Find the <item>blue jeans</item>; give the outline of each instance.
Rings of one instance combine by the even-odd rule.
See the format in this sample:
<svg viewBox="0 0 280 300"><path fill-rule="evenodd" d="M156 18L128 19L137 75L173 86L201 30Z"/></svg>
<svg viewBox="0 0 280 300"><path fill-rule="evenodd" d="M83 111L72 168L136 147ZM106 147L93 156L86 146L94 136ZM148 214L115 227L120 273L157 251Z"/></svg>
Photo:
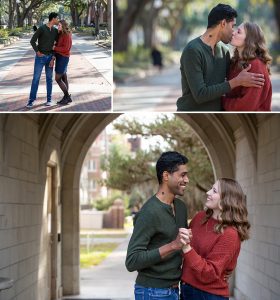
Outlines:
<svg viewBox="0 0 280 300"><path fill-rule="evenodd" d="M193 287L191 285L187 284L183 283L185 284L181 284L181 299L184 300L228 300L229 298L217 295L212 294Z"/></svg>
<svg viewBox="0 0 280 300"><path fill-rule="evenodd" d="M52 84L53 68L48 67L51 60L52 56L53 55L44 55L40 57L36 54L35 58L34 69L33 77L30 94L29 99L30 103L37 99L36 98L40 79L43 67L45 67L46 80L47 88L47 101L51 101L52 93Z"/></svg>
<svg viewBox="0 0 280 300"><path fill-rule="evenodd" d="M153 299L157 300L161 299L168 300L179 300L179 288L149 288L145 287L135 284L134 292L135 296L135 300L153 300Z"/></svg>

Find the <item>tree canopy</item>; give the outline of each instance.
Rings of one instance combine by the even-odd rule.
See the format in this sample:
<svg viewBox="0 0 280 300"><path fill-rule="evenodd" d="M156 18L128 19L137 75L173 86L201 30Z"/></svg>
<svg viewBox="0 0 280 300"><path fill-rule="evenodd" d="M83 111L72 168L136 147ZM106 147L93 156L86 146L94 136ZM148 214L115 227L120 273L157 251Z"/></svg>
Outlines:
<svg viewBox="0 0 280 300"><path fill-rule="evenodd" d="M114 123L114 128L121 132L122 134L126 134L136 137L155 139L155 137L162 137L162 141L153 142L147 150L140 149L132 155L124 151L122 145L118 145L112 144L109 155L103 158L102 168L107 171L108 177L104 183L110 188L124 191L127 193L135 195L141 191L142 198L149 198L157 189L157 181L155 168L155 164L161 153L165 151L172 150L177 151L187 156L189 160L188 166L190 182L187 188L187 190L183 199L187 202L191 212L201 209L205 193L213 183L214 179L212 167L205 148L197 136L193 131L180 117L174 116L170 117L165 114L149 124L145 124L135 119L131 120L123 119Z"/></svg>

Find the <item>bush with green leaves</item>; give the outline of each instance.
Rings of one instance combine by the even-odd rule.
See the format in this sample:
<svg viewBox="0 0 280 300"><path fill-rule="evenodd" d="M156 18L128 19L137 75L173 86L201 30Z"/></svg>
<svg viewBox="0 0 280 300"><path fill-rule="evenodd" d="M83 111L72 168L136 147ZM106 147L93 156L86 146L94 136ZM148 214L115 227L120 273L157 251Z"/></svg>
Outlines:
<svg viewBox="0 0 280 300"><path fill-rule="evenodd" d="M22 37L23 35L23 28L21 27L17 27L19 28L14 28L10 30L9 31L9 36L15 36Z"/></svg>
<svg viewBox="0 0 280 300"><path fill-rule="evenodd" d="M7 39L9 35L8 31L5 29L0 29L0 38L3 39Z"/></svg>

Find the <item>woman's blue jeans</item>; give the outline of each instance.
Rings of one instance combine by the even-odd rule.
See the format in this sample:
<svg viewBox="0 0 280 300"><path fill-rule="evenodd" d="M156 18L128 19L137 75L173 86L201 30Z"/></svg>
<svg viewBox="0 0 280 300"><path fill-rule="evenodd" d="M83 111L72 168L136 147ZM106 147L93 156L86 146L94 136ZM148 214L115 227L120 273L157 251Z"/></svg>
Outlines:
<svg viewBox="0 0 280 300"><path fill-rule="evenodd" d="M209 293L193 287L191 285L187 284L183 283L185 284L181 284L181 299L184 300L228 300L229 298L217 295L211 294Z"/></svg>
<svg viewBox="0 0 280 300"><path fill-rule="evenodd" d="M153 299L157 300L161 299L168 300L179 300L179 288L149 288L145 287L135 284L134 292L135 296L135 300L153 300Z"/></svg>
<svg viewBox="0 0 280 300"><path fill-rule="evenodd" d="M29 99L29 101L34 102L32 101L36 100L39 83L43 67L45 67L46 80L47 90L47 101L51 101L52 93L52 84L53 68L49 68L49 64L52 58L52 54L48 55L44 55L40 57L36 54L35 58L34 69L33 77L30 94Z"/></svg>

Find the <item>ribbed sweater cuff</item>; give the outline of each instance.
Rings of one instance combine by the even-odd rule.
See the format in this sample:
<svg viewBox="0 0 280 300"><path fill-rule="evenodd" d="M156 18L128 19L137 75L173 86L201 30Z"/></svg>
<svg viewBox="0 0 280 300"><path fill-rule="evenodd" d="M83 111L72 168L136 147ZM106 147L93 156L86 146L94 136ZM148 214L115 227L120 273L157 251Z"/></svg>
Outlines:
<svg viewBox="0 0 280 300"><path fill-rule="evenodd" d="M199 265L201 258L196 252L193 248L188 252L184 253L184 259L186 262L186 264L192 268L198 265Z"/></svg>

